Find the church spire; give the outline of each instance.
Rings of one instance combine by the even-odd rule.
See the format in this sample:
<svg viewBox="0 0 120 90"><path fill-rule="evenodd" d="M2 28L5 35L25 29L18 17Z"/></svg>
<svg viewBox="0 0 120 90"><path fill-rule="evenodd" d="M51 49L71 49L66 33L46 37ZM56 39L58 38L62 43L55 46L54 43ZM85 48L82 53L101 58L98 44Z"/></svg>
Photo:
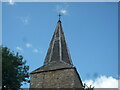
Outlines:
<svg viewBox="0 0 120 90"><path fill-rule="evenodd" d="M61 22L62 21L58 20L56 28L51 41L49 47L44 63L45 64L41 67L37 69L30 73L34 73L48 71L62 69L74 68L74 66L73 66L69 51L68 50L68 49L65 38Z"/></svg>
<svg viewBox="0 0 120 90"><path fill-rule="evenodd" d="M65 38L62 26L60 19L59 17L59 20L58 20L56 28L51 41L50 44L46 57L44 63L44 65L38 68L30 73L31 74L30 79L31 79L30 82L30 88L74 88L72 89L77 88L82 88L83 86L81 79L75 67L73 66L69 51L68 50L68 49Z"/></svg>
<svg viewBox="0 0 120 90"><path fill-rule="evenodd" d="M48 50L44 63L45 65L56 62L57 63L65 63L63 64L73 65L72 62L69 51L68 50L68 49L65 38L62 26L60 19L60 15L61 16L59 13L59 20L58 20L56 28L54 34L50 43L49 49Z"/></svg>

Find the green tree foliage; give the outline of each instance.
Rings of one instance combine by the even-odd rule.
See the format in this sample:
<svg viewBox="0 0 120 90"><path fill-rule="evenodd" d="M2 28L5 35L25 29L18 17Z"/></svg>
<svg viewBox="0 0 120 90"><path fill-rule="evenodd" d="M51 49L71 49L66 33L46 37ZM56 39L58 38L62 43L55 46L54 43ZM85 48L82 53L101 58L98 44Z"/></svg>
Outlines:
<svg viewBox="0 0 120 90"><path fill-rule="evenodd" d="M12 51L11 53L10 50L6 47L2 47L0 48L2 51L2 89L8 88L16 90L20 88L22 86L22 82L26 82L25 83L29 81L29 76L28 69L29 71L29 66L26 65L26 61L24 60L22 56L17 53L15 55Z"/></svg>
<svg viewBox="0 0 120 90"><path fill-rule="evenodd" d="M93 85L87 86L84 82L83 89L86 90L94 90L94 87L91 86Z"/></svg>

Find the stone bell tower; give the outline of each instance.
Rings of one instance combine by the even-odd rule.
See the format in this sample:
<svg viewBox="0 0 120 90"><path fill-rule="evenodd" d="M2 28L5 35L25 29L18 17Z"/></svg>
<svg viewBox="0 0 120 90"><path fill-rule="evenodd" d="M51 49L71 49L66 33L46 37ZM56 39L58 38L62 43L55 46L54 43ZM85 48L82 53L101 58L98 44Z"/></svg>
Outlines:
<svg viewBox="0 0 120 90"><path fill-rule="evenodd" d="M83 86L82 82L78 73L75 67L72 63L72 62L65 39L65 38L62 26L60 19L59 19L57 23L57 24L54 34L50 43L49 47L44 63L44 65L39 68L35 70L30 73L31 74L30 81L30 88L82 88Z"/></svg>

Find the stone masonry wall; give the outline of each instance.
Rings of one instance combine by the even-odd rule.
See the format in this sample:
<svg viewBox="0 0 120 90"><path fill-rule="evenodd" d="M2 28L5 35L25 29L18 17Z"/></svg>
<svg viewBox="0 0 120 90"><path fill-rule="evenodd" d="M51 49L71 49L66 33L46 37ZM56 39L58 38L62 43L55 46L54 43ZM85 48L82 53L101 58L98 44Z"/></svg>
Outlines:
<svg viewBox="0 0 120 90"><path fill-rule="evenodd" d="M62 69L64 70L59 70L53 71L43 72L39 73L31 74L30 87L31 88L77 88L79 87L80 89L81 85L81 84L75 71L75 69Z"/></svg>

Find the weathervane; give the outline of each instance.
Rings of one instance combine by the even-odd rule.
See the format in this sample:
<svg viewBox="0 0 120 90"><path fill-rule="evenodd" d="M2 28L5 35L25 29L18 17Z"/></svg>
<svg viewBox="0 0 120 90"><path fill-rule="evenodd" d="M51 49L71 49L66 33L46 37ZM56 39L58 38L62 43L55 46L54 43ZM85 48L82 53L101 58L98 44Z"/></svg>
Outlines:
<svg viewBox="0 0 120 90"><path fill-rule="evenodd" d="M59 21L62 15L59 13L58 18L59 16Z"/></svg>

